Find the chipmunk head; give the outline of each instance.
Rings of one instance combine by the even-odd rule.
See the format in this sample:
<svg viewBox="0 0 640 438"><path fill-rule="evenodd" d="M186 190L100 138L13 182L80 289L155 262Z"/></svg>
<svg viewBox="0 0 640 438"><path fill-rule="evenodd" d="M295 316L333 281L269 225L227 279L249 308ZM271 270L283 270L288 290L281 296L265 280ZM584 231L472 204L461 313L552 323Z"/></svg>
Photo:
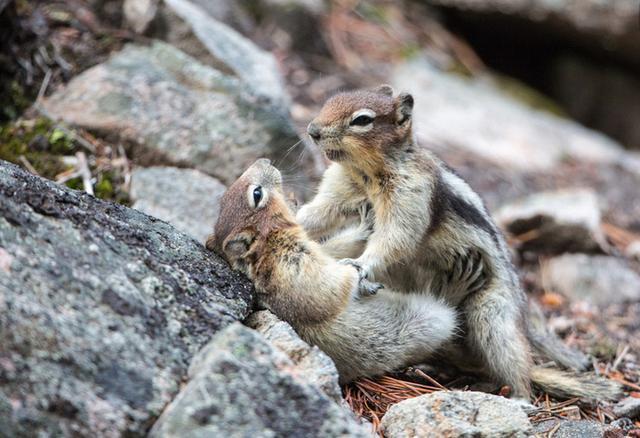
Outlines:
<svg viewBox="0 0 640 438"><path fill-rule="evenodd" d="M360 90L337 94L326 102L319 114L308 126L307 133L321 148L330 161L363 161L387 152L391 148L404 146L411 135L411 117L413 105L413 97L407 93L401 93L394 97L392 88L388 85L382 85L372 90Z"/></svg>
<svg viewBox="0 0 640 438"><path fill-rule="evenodd" d="M269 159L259 159L242 174L227 190L221 199L219 216L212 235L207 238L206 247L220 254L235 268L240 268L239 264L255 242L274 228L291 225L294 220L285 200L282 189L282 179L280 171L272 166Z"/></svg>

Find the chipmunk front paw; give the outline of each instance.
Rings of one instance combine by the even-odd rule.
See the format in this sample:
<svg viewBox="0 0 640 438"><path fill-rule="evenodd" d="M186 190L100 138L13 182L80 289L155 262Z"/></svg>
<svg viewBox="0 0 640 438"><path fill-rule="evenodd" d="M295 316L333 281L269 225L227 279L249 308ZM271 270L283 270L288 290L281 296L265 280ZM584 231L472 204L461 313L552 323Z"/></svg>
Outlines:
<svg viewBox="0 0 640 438"><path fill-rule="evenodd" d="M359 297L371 296L376 294L378 290L382 289L384 287L382 283L373 282L368 279L369 275L369 270L364 268L358 261L350 258L340 259L339 262L340 264L352 266L357 270L359 277L359 282L358 286L357 293Z"/></svg>

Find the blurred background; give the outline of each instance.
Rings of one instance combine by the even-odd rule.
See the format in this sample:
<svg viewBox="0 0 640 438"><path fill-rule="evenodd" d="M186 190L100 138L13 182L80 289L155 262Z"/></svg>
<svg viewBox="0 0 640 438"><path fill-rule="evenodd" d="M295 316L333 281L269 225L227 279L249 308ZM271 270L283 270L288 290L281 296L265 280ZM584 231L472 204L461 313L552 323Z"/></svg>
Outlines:
<svg viewBox="0 0 640 438"><path fill-rule="evenodd" d="M421 143L435 151L479 191L508 237L526 289L540 303L551 325L567 342L595 355L595 369L628 384L640 397L637 364L640 342L640 15L638 0L435 0L431 1L213 0L0 0L0 159L13 162L38 175L157 216L202 240L218 216L214 200L256 157L270 156L286 175L286 184L300 200L308 199L327 163L305 136L305 127L328 97L337 91L388 83L397 90L410 91L415 99L414 126ZM598 411L580 415L610 421L616 415Z"/></svg>

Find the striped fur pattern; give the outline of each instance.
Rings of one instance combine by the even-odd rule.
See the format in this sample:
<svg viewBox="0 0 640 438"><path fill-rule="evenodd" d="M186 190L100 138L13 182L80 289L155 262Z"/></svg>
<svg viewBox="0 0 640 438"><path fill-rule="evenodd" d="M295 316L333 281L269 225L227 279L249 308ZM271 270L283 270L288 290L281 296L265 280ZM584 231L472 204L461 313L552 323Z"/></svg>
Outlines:
<svg viewBox="0 0 640 438"><path fill-rule="evenodd" d="M363 251L355 259L346 261L359 268L364 278L377 281L394 290L410 293L421 291L432 294L458 309L463 316L464 342L460 354L450 353L477 365L498 383L509 385L516 397L529 398L533 364L530 338L535 337L534 348L548 342L557 346L561 340L530 330L526 316L527 301L511 262L506 244L477 193L464 181L428 150L417 145L412 132L411 117L413 98L405 92L395 96L388 85L374 90L362 90L339 94L328 100L317 117L309 125L308 132L332 163L323 176L318 193L313 200L298 211L296 218L315 240L329 239L343 227L363 205L370 204L374 213L373 230ZM559 363L584 367L584 360L565 360L562 356L568 348L547 348L544 352ZM460 287L459 278L464 278L469 287Z"/></svg>

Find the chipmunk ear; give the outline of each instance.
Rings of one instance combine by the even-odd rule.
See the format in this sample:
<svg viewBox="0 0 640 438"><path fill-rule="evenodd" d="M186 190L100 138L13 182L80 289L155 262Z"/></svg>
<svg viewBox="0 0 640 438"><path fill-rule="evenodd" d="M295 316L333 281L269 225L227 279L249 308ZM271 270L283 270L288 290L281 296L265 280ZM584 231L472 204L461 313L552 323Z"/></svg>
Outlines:
<svg viewBox="0 0 640 438"><path fill-rule="evenodd" d="M372 91L378 94L381 94L389 96L393 96L394 91L392 87L390 85L386 84L382 84L374 88Z"/></svg>
<svg viewBox="0 0 640 438"><path fill-rule="evenodd" d="M411 118L414 102L414 100L411 94L402 92L398 95L396 99L396 114L397 124L400 125L404 123Z"/></svg>

